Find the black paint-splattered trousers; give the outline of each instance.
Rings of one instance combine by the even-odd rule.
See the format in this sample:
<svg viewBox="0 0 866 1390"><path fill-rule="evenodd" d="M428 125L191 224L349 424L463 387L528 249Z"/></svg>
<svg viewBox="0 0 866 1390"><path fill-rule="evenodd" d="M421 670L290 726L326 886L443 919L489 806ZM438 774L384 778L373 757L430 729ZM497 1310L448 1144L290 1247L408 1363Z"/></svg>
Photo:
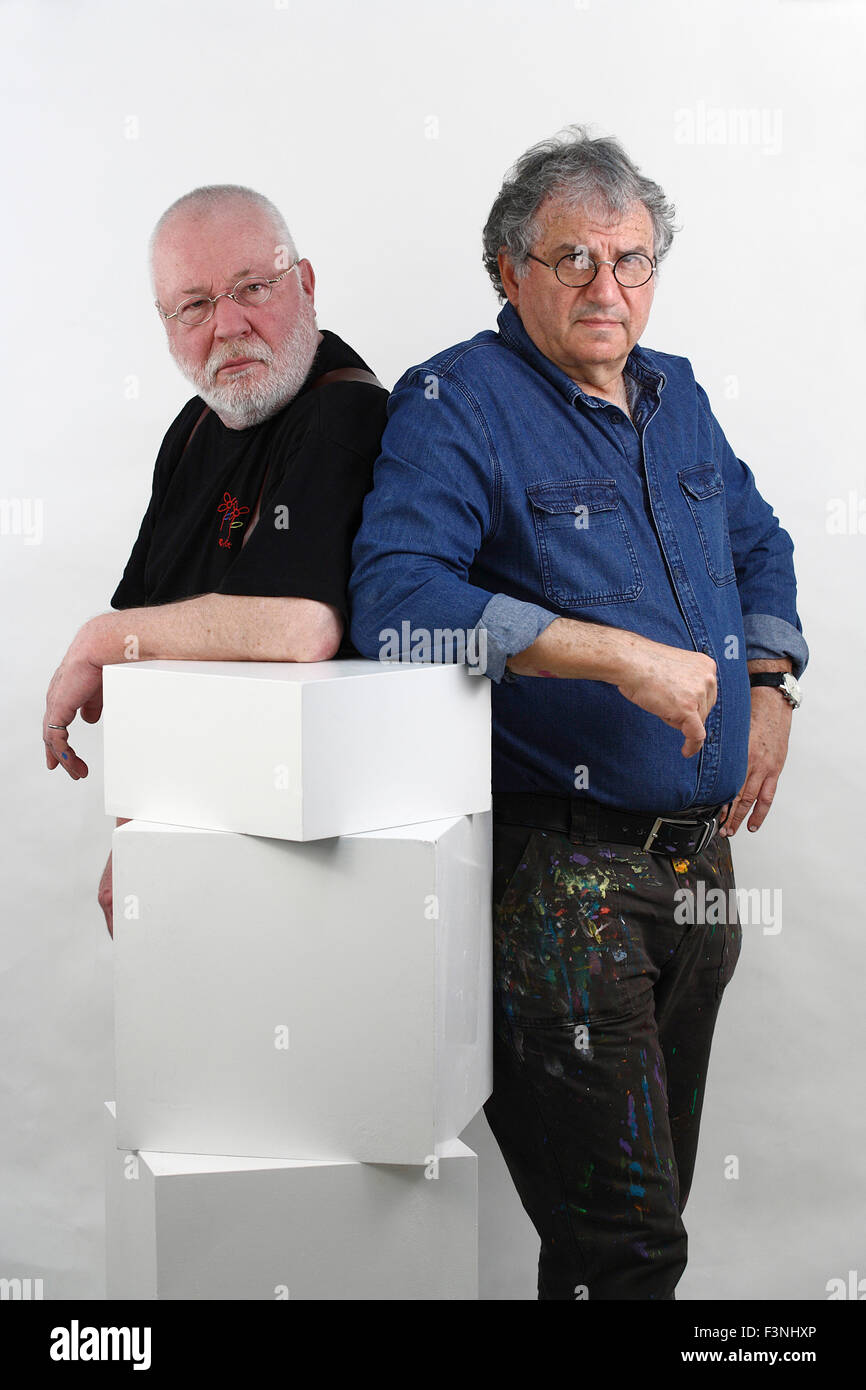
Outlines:
<svg viewBox="0 0 866 1390"><path fill-rule="evenodd" d="M539 1299L671 1300L688 1258L683 1213L692 1180L712 1036L721 996L739 957L741 938L729 840L717 835L701 856L678 860L624 845L573 843L566 834L499 823L494 819L494 1091L483 1109L525 1208L541 1238L538 1280Z"/></svg>

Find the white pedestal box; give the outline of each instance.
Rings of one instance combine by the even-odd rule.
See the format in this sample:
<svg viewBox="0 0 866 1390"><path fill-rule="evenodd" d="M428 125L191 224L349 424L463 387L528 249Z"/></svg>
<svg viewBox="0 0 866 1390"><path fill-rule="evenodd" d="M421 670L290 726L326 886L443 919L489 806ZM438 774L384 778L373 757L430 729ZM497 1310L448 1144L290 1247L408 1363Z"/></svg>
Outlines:
<svg viewBox="0 0 866 1390"><path fill-rule="evenodd" d="M116 828L113 839L117 1143L123 1148L192 1153L423 1164L437 1143L455 1137L484 1103L492 1088L490 875L492 815L486 813L306 843L135 822Z"/></svg>
<svg viewBox="0 0 866 1390"><path fill-rule="evenodd" d="M437 1147L435 1160L422 1167L236 1158L122 1151L117 1149L113 1103L105 1102L107 1299L243 1300L440 1300L477 1298L477 1165L475 1153L455 1138Z"/></svg>
<svg viewBox="0 0 866 1390"><path fill-rule="evenodd" d="M487 810L490 806L490 682L463 665L393 663L356 659L311 663L150 661L115 664L104 667L104 767L107 813L136 819L297 840L318 839Z"/></svg>

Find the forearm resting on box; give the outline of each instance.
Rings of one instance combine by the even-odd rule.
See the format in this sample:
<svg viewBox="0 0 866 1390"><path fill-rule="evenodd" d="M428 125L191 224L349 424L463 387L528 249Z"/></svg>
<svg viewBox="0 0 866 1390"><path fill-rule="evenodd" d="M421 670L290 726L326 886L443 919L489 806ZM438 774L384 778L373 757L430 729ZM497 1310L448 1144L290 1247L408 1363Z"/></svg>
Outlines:
<svg viewBox="0 0 866 1390"><path fill-rule="evenodd" d="M646 641L637 634L599 624L558 617L523 651L509 658L506 664L515 674L542 677L581 678L618 683L628 668L629 658Z"/></svg>
<svg viewBox="0 0 866 1390"><path fill-rule="evenodd" d="M705 737L704 721L717 696L716 663L707 655L658 643L633 632L570 619L557 618L522 652L508 659L507 666L518 675L596 680L613 684L625 698L684 734L683 756L691 757L700 749Z"/></svg>
<svg viewBox="0 0 866 1390"><path fill-rule="evenodd" d="M96 665L116 664L124 660L196 660L317 661L330 659L339 648L343 627L342 617L334 606L301 597L236 596L211 593L169 604L134 608L93 617L78 634L90 660Z"/></svg>

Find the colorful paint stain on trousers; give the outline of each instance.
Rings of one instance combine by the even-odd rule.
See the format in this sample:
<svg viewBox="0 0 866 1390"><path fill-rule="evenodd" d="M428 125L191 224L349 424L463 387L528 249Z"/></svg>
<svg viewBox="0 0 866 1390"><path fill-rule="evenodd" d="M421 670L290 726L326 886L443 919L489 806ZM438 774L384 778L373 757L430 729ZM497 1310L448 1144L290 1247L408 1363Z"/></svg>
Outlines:
<svg viewBox="0 0 866 1390"><path fill-rule="evenodd" d="M674 860L620 844L574 845L566 835L494 822L494 1091L484 1110L521 1198L540 1235L539 1297L545 1299L671 1299L686 1262L686 1236L682 1216L692 1179L712 1035L723 990L733 974L742 941L739 921L680 922L675 915L678 888L734 887L729 841L717 837L700 857Z"/></svg>

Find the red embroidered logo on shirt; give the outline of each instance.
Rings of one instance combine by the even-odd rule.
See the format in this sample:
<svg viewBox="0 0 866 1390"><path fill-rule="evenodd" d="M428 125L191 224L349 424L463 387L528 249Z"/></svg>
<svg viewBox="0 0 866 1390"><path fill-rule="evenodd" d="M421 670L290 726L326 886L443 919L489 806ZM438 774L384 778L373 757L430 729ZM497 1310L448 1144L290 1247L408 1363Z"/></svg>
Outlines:
<svg viewBox="0 0 866 1390"><path fill-rule="evenodd" d="M238 527L242 527L244 523L237 519L251 510L246 506L239 506L237 498L233 498L226 490L223 500L218 506L218 512L224 514L220 525L220 535L217 543L222 547L231 548L230 531ZM223 528L227 528L227 533L224 538L223 533Z"/></svg>

